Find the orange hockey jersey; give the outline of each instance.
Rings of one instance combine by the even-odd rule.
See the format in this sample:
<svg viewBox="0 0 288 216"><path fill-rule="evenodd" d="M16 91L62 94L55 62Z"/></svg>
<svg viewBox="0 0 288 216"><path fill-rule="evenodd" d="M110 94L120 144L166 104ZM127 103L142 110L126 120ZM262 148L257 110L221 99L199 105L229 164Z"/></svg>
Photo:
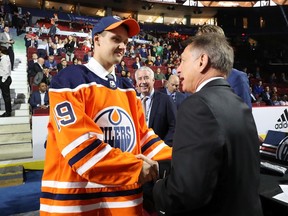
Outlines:
<svg viewBox="0 0 288 216"><path fill-rule="evenodd" d="M52 80L49 91L50 105L50 118L48 126L48 133L44 171L42 181L42 192L40 200L40 215L99 215L103 216L110 215L142 215L142 188L137 182L142 168L142 161L134 156L141 153L154 160L171 159L172 150L151 130L147 128L140 99L136 97L136 93L129 81L124 78L118 78L115 82L106 78L107 71L93 58L87 65L70 66L59 72Z"/></svg>

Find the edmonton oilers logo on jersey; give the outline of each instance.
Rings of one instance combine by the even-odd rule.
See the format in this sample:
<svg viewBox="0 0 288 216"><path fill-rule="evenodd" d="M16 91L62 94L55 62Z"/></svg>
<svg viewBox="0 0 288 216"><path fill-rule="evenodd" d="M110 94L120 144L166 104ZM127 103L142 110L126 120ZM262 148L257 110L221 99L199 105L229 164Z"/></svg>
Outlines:
<svg viewBox="0 0 288 216"><path fill-rule="evenodd" d="M125 110L119 107L109 107L99 112L95 120L95 121L100 127L103 132L104 136L104 142L107 143L113 147L121 149L123 151L130 152L135 147L136 141L136 136L135 127L133 122L131 118Z"/></svg>

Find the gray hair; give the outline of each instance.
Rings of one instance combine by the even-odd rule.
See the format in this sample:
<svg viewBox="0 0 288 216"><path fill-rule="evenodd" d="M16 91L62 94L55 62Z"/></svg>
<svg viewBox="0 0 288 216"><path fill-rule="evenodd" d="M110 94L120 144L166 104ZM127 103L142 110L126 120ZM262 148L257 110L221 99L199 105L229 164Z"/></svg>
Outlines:
<svg viewBox="0 0 288 216"><path fill-rule="evenodd" d="M232 69L234 61L234 53L233 49L229 44L229 43L226 38L222 35L218 33L205 33L207 34L198 35L193 38L191 45L191 51L194 52L205 53L209 58L209 63L211 67L220 71L226 75L228 75Z"/></svg>
<svg viewBox="0 0 288 216"><path fill-rule="evenodd" d="M138 79L138 75L139 71L148 71L150 74L150 76L153 80L154 78L154 74L153 70L149 67L145 66L143 66L139 68L135 71L135 75L136 81Z"/></svg>

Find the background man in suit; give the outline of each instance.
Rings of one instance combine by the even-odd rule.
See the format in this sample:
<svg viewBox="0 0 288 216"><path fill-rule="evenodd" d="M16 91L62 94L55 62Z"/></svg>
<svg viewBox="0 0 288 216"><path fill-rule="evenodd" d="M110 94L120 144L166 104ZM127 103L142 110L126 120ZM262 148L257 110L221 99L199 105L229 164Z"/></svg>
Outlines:
<svg viewBox="0 0 288 216"><path fill-rule="evenodd" d="M164 93L168 95L172 98L178 109L180 104L182 103L187 96L179 91L179 87L180 83L179 77L176 75L171 75L168 80L166 86L166 88L160 90L160 92Z"/></svg>
<svg viewBox="0 0 288 216"><path fill-rule="evenodd" d="M42 72L43 70L44 62L45 62L44 58L40 57L36 60L38 61L34 63L32 68L30 72L29 70L28 77L28 78L30 82L30 77L33 77L34 78L38 72Z"/></svg>
<svg viewBox="0 0 288 216"><path fill-rule="evenodd" d="M6 48L7 49L10 60L11 66L11 70L14 70L14 60L15 56L14 54L13 45L15 42L12 38L12 37L9 32L9 26L5 26L4 28L4 32L0 34L0 45Z"/></svg>
<svg viewBox="0 0 288 216"><path fill-rule="evenodd" d="M187 46L181 56L182 60L178 70L184 91L193 93L181 105L177 115L177 123L173 142L172 165L168 176L156 182L153 190L154 200L157 209L166 213L165 215L202 215L241 216L246 215L261 216L262 212L258 191L260 174L259 145L257 132L251 111L241 98L234 94L225 78L232 68L234 56L233 50L223 35L208 33L193 38L192 43Z"/></svg>
<svg viewBox="0 0 288 216"><path fill-rule="evenodd" d="M252 105L251 101L250 92L249 82L247 74L242 71L232 68L232 69L229 74L226 78L229 84L233 90L235 94L242 98L242 99L252 110ZM209 33L217 33L222 35L225 36L225 34L222 28L218 26L214 25L204 25L197 31L196 35L199 35Z"/></svg>
<svg viewBox="0 0 288 216"><path fill-rule="evenodd" d="M141 93L140 98L141 96L143 107L145 112L146 120L148 127L153 129L156 134L163 140L164 140L167 145L171 146L172 144L174 131L175 127L176 113L176 107L171 98L167 95L160 92L154 91L154 73L152 69L148 67L144 66L135 71L135 76L137 85Z"/></svg>
<svg viewBox="0 0 288 216"><path fill-rule="evenodd" d="M45 109L49 108L49 97L47 89L47 84L45 82L41 82L39 85L39 91L36 91L32 92L30 99L30 105L32 109L32 112L35 109Z"/></svg>

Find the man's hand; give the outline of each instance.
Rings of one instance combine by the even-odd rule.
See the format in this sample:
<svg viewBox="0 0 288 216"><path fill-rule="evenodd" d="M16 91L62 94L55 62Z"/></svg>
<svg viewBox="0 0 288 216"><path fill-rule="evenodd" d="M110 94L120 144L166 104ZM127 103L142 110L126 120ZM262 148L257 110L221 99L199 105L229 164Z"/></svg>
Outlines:
<svg viewBox="0 0 288 216"><path fill-rule="evenodd" d="M158 162L150 159L141 154L140 154L136 156L136 157L143 160L143 163L142 170L139 176L139 183L142 184L143 184L150 181L156 181L158 178Z"/></svg>

